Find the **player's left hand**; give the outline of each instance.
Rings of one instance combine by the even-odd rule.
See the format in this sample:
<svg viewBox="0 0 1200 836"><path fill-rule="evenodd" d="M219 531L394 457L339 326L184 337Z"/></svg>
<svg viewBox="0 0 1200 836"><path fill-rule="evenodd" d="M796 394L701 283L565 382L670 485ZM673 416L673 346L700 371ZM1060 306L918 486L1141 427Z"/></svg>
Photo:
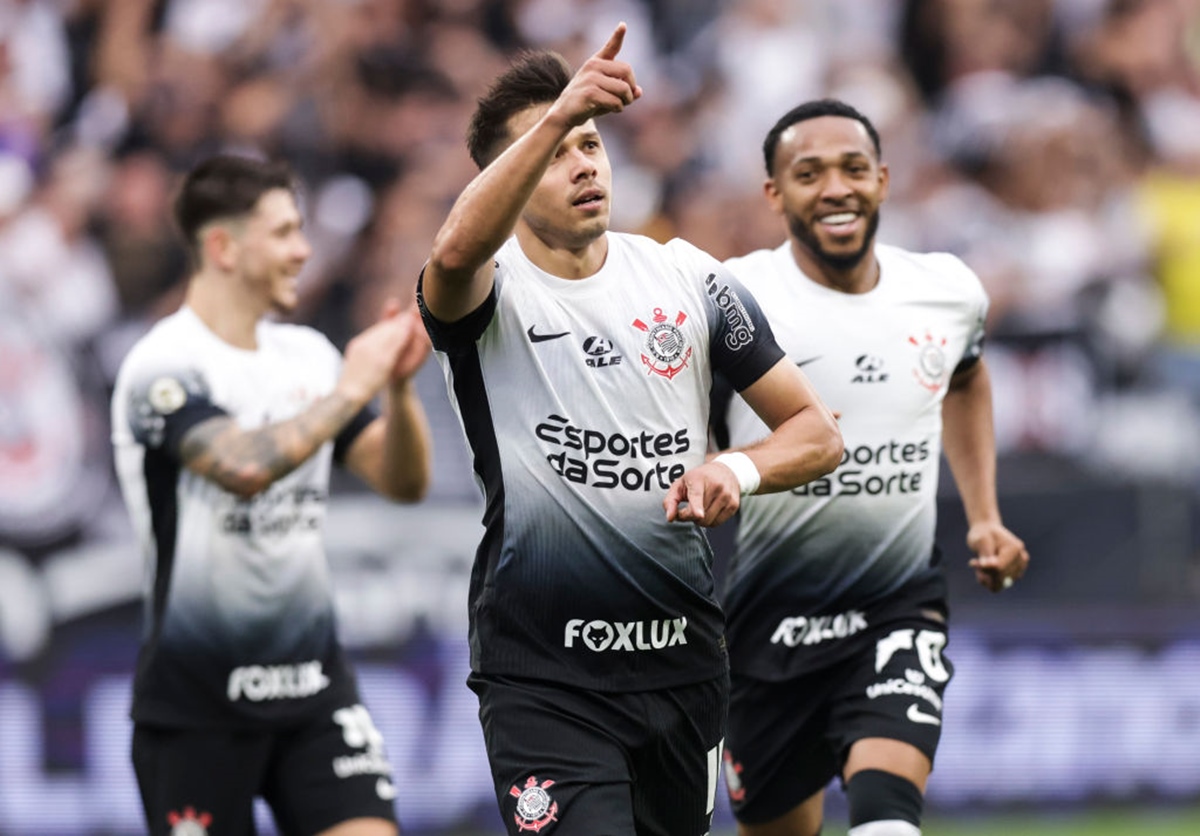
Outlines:
<svg viewBox="0 0 1200 836"><path fill-rule="evenodd" d="M405 324L408 332L407 337L397 351L390 378L391 383L396 384L405 382L415 375L430 354L431 343L415 302L403 308L399 299L389 298L384 304L383 319L394 319Z"/></svg>
<svg viewBox="0 0 1200 836"><path fill-rule="evenodd" d="M729 519L740 507L740 486L731 469L723 464L710 462L685 472L671 485L663 502L667 522L692 522L705 527L717 526Z"/></svg>
<svg viewBox="0 0 1200 836"><path fill-rule="evenodd" d="M967 534L967 545L977 555L969 562L979 583L994 593L1010 588L1026 572L1030 558L1023 541L997 521L985 521L971 525Z"/></svg>

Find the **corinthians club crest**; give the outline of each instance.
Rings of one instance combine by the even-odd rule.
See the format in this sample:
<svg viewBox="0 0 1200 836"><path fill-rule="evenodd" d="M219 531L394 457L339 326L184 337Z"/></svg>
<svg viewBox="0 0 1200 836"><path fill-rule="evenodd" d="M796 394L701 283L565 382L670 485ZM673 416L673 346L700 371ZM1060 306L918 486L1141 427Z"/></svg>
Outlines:
<svg viewBox="0 0 1200 836"><path fill-rule="evenodd" d="M655 373L670 380L687 366L693 351L679 327L687 319L687 315L680 310L671 322L661 308L654 308L652 324L648 325L640 319L635 319L631 325L647 334L641 359L647 370L647 374Z"/></svg>
<svg viewBox="0 0 1200 836"><path fill-rule="evenodd" d="M529 775L522 790L515 785L510 788L509 794L517 799L515 810L514 819L519 831L532 831L537 832L557 820L558 805L546 790L556 782L548 780L539 783L535 776Z"/></svg>
<svg viewBox="0 0 1200 836"><path fill-rule="evenodd" d="M169 812L167 819L172 828L169 836L207 836L209 827L212 821L212 815L206 812L197 813L193 807L187 806L182 813L174 811Z"/></svg>
<svg viewBox="0 0 1200 836"><path fill-rule="evenodd" d="M947 378L949 369L945 348L948 342L945 337L937 338L927 331L921 340L913 336L908 336L908 342L917 349L918 354L916 364L913 369L913 376L917 383L930 391L935 392L941 387Z"/></svg>

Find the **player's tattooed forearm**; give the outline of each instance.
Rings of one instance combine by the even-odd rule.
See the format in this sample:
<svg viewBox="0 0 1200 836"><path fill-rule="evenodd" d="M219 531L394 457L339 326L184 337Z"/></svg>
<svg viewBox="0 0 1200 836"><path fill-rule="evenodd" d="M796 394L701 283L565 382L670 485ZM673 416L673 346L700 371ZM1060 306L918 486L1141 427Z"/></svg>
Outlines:
<svg viewBox="0 0 1200 836"><path fill-rule="evenodd" d="M321 445L333 438L355 413L356 407L341 396L332 395L322 399L295 418L250 431L241 430L232 418L219 418L201 423L185 435L181 445L181 458L190 469L232 491L244 495L256 493L295 469L316 452Z"/></svg>

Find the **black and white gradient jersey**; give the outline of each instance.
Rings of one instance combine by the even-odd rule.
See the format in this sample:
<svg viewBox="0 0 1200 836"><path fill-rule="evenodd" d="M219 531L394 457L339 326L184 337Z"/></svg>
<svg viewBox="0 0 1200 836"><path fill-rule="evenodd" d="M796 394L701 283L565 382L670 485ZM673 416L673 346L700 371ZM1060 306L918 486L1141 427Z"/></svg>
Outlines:
<svg viewBox="0 0 1200 836"><path fill-rule="evenodd" d="M120 367L112 402L113 445L119 481L146 564L145 627L134 689L134 721L177 727L240 727L272 722L285 723L343 701L356 690L336 638L328 569L322 540L331 462L370 420L370 411L362 412L340 435L292 472L252 498L244 500L182 466L179 443L190 428L217 415L231 415L246 430L292 418L334 389L342 360L336 348L313 329L262 321L257 328L258 350L241 350L221 340L187 307L157 323L133 348Z"/></svg>
<svg viewBox="0 0 1200 836"><path fill-rule="evenodd" d="M711 679L727 670L722 615L715 598L711 551L701 530L692 523L667 523L662 503L669 485L684 471L704 463L712 372L719 368L740 391L784 357L755 302L715 259L679 239L664 245L645 237L609 232L607 261L599 272L582 280L560 280L533 266L513 237L499 250L493 292L475 312L452 325L435 320L421 301L423 314L474 459L474 470L485 497L484 532L470 580L471 667L480 674L532 677L610 692L646 690Z"/></svg>
<svg viewBox="0 0 1200 836"><path fill-rule="evenodd" d="M875 247L881 270L878 286L863 295L838 292L810 280L797 267L788 244L773 250L762 250L725 262L767 310L775 335L790 359L803 369L828 407L837 413L846 451L835 472L790 492L748 497L742 503L736 546L723 595L734 671L769 680L783 679L837 659L853 645L852 637L896 608L935 600L941 607L945 581L934 559L937 487L941 449L942 404L952 373L981 357L987 297L976 275L950 254L916 254L882 244ZM737 448L763 438L768 430L739 399L730 401L727 413L729 443Z"/></svg>

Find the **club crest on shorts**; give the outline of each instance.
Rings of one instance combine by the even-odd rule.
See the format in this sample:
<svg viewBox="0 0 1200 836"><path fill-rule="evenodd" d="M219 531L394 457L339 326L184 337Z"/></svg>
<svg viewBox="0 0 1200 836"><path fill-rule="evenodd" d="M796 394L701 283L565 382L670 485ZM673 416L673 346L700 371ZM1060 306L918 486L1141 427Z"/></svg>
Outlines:
<svg viewBox="0 0 1200 836"><path fill-rule="evenodd" d="M645 349L641 355L641 360L647 368L647 374L655 373L670 380L687 366L693 351L679 327L689 316L680 310L672 322L661 308L654 308L651 325L637 318L630 324L647 335L644 341Z"/></svg>
<svg viewBox="0 0 1200 836"><path fill-rule="evenodd" d="M517 799L514 818L519 830L537 832L557 820L558 805L546 790L556 782L548 780L539 783L536 776L530 775L521 789L515 784L510 789L509 794Z"/></svg>
<svg viewBox="0 0 1200 836"><path fill-rule="evenodd" d="M182 813L172 811L167 814L168 823L173 827L169 836L207 836L208 828L212 821L212 815L206 812L197 813L193 807L189 806L184 808Z"/></svg>
<svg viewBox="0 0 1200 836"><path fill-rule="evenodd" d="M727 748L722 755L727 791L731 802L737 804L745 799L745 788L741 779L743 768L742 764L734 760L733 756Z"/></svg>
<svg viewBox="0 0 1200 836"><path fill-rule="evenodd" d="M946 337L936 338L927 331L921 339L910 335L907 341L918 349L917 362L913 369L913 375L918 384L931 391L937 391L944 383L948 369L947 357L944 350L947 343Z"/></svg>

